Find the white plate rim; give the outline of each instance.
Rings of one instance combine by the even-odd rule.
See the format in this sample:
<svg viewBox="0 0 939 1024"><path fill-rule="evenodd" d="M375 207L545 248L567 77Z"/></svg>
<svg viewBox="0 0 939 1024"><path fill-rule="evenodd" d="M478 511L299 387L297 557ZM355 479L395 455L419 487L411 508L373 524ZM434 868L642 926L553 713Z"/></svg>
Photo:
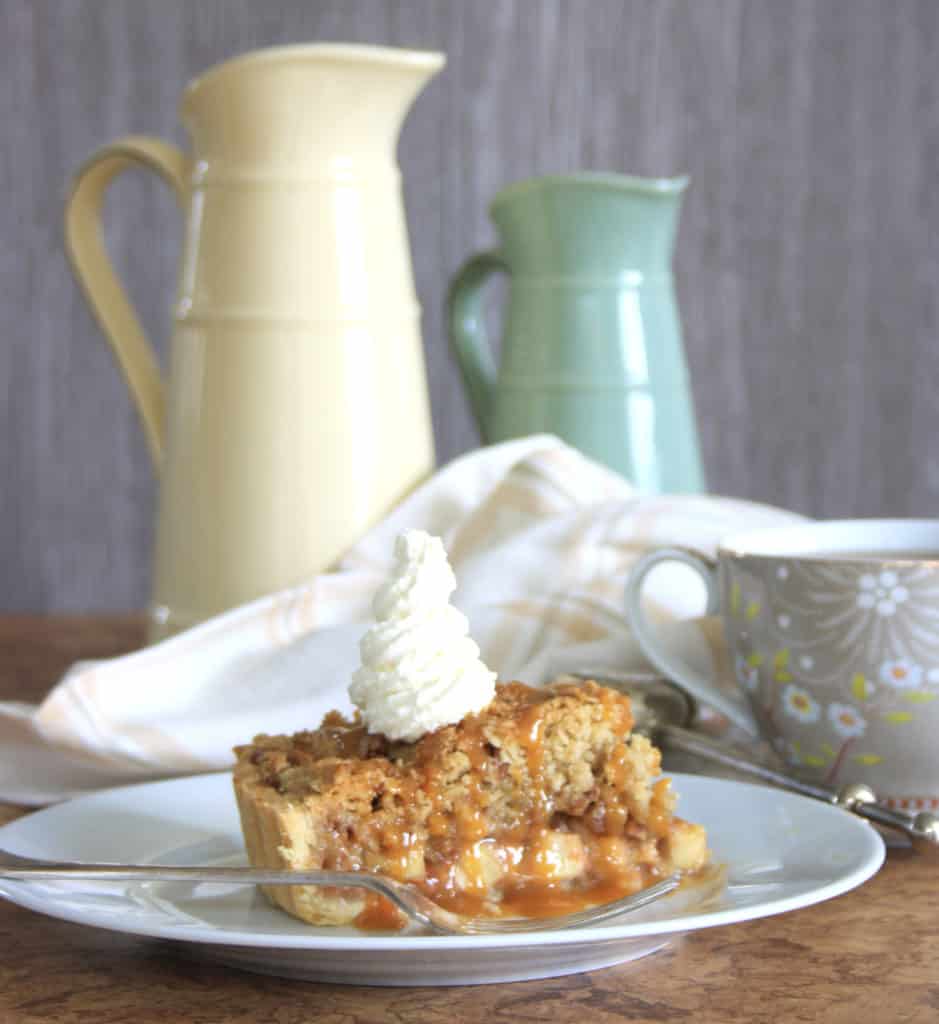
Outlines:
<svg viewBox="0 0 939 1024"><path fill-rule="evenodd" d="M760 903L686 915L664 920L605 925L557 931L535 931L513 935L447 936L326 935L319 931L309 935L252 933L217 929L210 926L187 928L185 932L140 922L126 923L90 909L73 912L59 908L51 909L48 894L35 895L29 883L0 881L0 895L18 905L54 918L122 933L187 943L268 948L377 952L514 948L522 949L587 943L594 946L657 935L675 935L768 917L815 905L843 894L864 883L879 870L885 858L885 845L879 833L865 821L841 808L792 793L734 780L672 772L667 772L679 794L686 780L705 781L718 787L738 787L769 792L797 806L805 802L839 817L840 823L864 849L857 867L807 893L764 900ZM18 823L40 821L67 806L71 812L83 805L145 793L155 787L182 786L196 779L203 781L230 777L230 772L218 772L109 788L40 810L0 827L0 847L16 835Z"/></svg>

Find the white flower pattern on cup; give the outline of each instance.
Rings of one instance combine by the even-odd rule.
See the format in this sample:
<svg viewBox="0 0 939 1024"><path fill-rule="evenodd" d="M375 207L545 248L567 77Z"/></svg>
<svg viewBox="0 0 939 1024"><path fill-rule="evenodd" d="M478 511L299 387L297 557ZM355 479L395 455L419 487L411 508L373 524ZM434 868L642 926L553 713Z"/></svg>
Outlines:
<svg viewBox="0 0 939 1024"><path fill-rule="evenodd" d="M939 573L934 563L859 564L850 560L796 559L781 565L778 561L730 567L727 627L734 654L733 671L741 691L760 701L760 722L783 761L802 775L834 786L860 777L889 792L904 771L904 746L920 742L910 723L930 723L939 712Z"/></svg>
<svg viewBox="0 0 939 1024"><path fill-rule="evenodd" d="M832 702L827 709L827 715L830 723L836 732L844 739L850 739L863 736L867 728L867 721L855 708L848 704L836 702Z"/></svg>
<svg viewBox="0 0 939 1024"><path fill-rule="evenodd" d="M896 690L915 690L921 685L924 673L922 667L905 658L885 660L881 665L879 671L879 678L882 683Z"/></svg>
<svg viewBox="0 0 939 1024"><path fill-rule="evenodd" d="M837 687L836 678L849 678L858 671L875 676L884 658L905 657L924 666L936 664L939 647L939 573L926 567L914 565L861 565L806 561L790 565L787 580L779 581L773 566L770 578L746 575L733 582L738 591L747 590L750 602L764 606L770 613L766 620L755 623L740 621L739 627L760 633L769 628L774 639L757 636L748 641L748 650L772 641L794 645L794 657L806 655L815 657L816 665L804 671L817 683L825 679L826 686Z"/></svg>
<svg viewBox="0 0 939 1024"><path fill-rule="evenodd" d="M782 705L785 713L804 723L813 723L819 720L820 714L820 706L808 691L803 688L792 683L788 683L782 691Z"/></svg>
<svg viewBox="0 0 939 1024"><path fill-rule="evenodd" d="M899 583L897 573L891 570L885 570L875 575L868 573L861 576L858 583L857 606L866 609L875 609L880 616L891 616L896 612L897 606L908 599L909 593L906 587Z"/></svg>

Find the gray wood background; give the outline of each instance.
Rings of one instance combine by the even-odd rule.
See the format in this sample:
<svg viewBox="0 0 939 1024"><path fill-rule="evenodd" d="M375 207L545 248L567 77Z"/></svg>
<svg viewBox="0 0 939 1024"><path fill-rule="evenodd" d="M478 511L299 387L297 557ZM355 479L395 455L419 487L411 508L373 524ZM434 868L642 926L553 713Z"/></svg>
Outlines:
<svg viewBox="0 0 939 1024"><path fill-rule="evenodd" d="M417 102L402 135L400 153L425 334L439 455L443 461L479 443L443 333L441 305L447 279L468 253L493 241L486 202L505 183L534 174L589 168L648 174L691 173L692 184L680 227L676 271L706 464L713 490L781 504L815 515L935 515L939 490L939 316L939 2L929 0L0 0L0 608L11 611L142 607L147 595L154 486L142 435L120 378L71 278L62 251L61 211L68 176L92 149L127 131L156 134L185 143L174 113L180 89L191 75L234 53L283 41L342 40L437 48L449 54L448 68ZM161 351L165 340L180 227L173 201L158 182L130 174L111 191L107 231L112 252Z"/></svg>

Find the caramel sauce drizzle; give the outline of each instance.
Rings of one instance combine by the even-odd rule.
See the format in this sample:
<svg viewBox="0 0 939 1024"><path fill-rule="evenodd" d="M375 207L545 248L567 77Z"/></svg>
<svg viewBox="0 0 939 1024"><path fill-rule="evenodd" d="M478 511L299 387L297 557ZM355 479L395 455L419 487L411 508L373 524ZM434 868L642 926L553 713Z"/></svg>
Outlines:
<svg viewBox="0 0 939 1024"><path fill-rule="evenodd" d="M652 884L659 875L653 867L631 863L621 838L639 830L628 784L631 771L628 746L620 741L607 756L608 783L599 785L592 813L583 819L556 815L544 778L544 721L542 704L548 697L541 691L526 687L520 689L526 704L517 715L516 738L524 752L532 801L527 818L493 836L488 835L487 812L491 786L486 783L499 769L498 751L487 740L481 719L471 715L460 724L461 746L471 768L465 775L466 795L451 812L441 807L440 787L432 769L438 750L431 736L411 774L410 788L401 793L407 805L421 792L432 805L425 824L429 840L425 857L425 877L414 884L445 909L468 916L550 918L618 899ZM570 882L557 880L549 847L539 842L553 829L576 833L586 854L587 874ZM400 930L405 917L383 897L369 892L355 925L366 930ZM668 806L669 781L656 781L641 833L659 839L667 835L672 819ZM385 860L384 872L404 879L412 836L405 830L385 829L380 839ZM628 703L615 693L600 690L599 698L617 734L626 737L633 723ZM485 856L495 858L504 868L494 897L486 877ZM341 739L343 748L363 747L365 739L351 728Z"/></svg>
<svg viewBox="0 0 939 1024"><path fill-rule="evenodd" d="M377 893L367 892L365 896L365 904L363 909L356 917L354 925L362 930L369 931L401 931L407 922L405 915L386 898Z"/></svg>

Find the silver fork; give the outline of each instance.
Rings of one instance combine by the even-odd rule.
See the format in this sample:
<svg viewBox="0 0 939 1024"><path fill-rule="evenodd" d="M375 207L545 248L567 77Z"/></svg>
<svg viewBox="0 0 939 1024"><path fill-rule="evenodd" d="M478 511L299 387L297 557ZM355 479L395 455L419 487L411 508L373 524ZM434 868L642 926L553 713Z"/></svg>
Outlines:
<svg viewBox="0 0 939 1024"><path fill-rule="evenodd" d="M543 919L512 918L508 919L468 918L443 909L421 893L416 887L379 875L355 872L274 870L237 867L214 867L65 862L56 862L24 857L0 850L0 878L19 880L165 881L261 885L307 885L352 887L364 889L386 897L413 922L437 934L452 935L490 935L573 928L604 921L617 915L644 907L676 889L680 880L676 873L630 896L568 915Z"/></svg>

